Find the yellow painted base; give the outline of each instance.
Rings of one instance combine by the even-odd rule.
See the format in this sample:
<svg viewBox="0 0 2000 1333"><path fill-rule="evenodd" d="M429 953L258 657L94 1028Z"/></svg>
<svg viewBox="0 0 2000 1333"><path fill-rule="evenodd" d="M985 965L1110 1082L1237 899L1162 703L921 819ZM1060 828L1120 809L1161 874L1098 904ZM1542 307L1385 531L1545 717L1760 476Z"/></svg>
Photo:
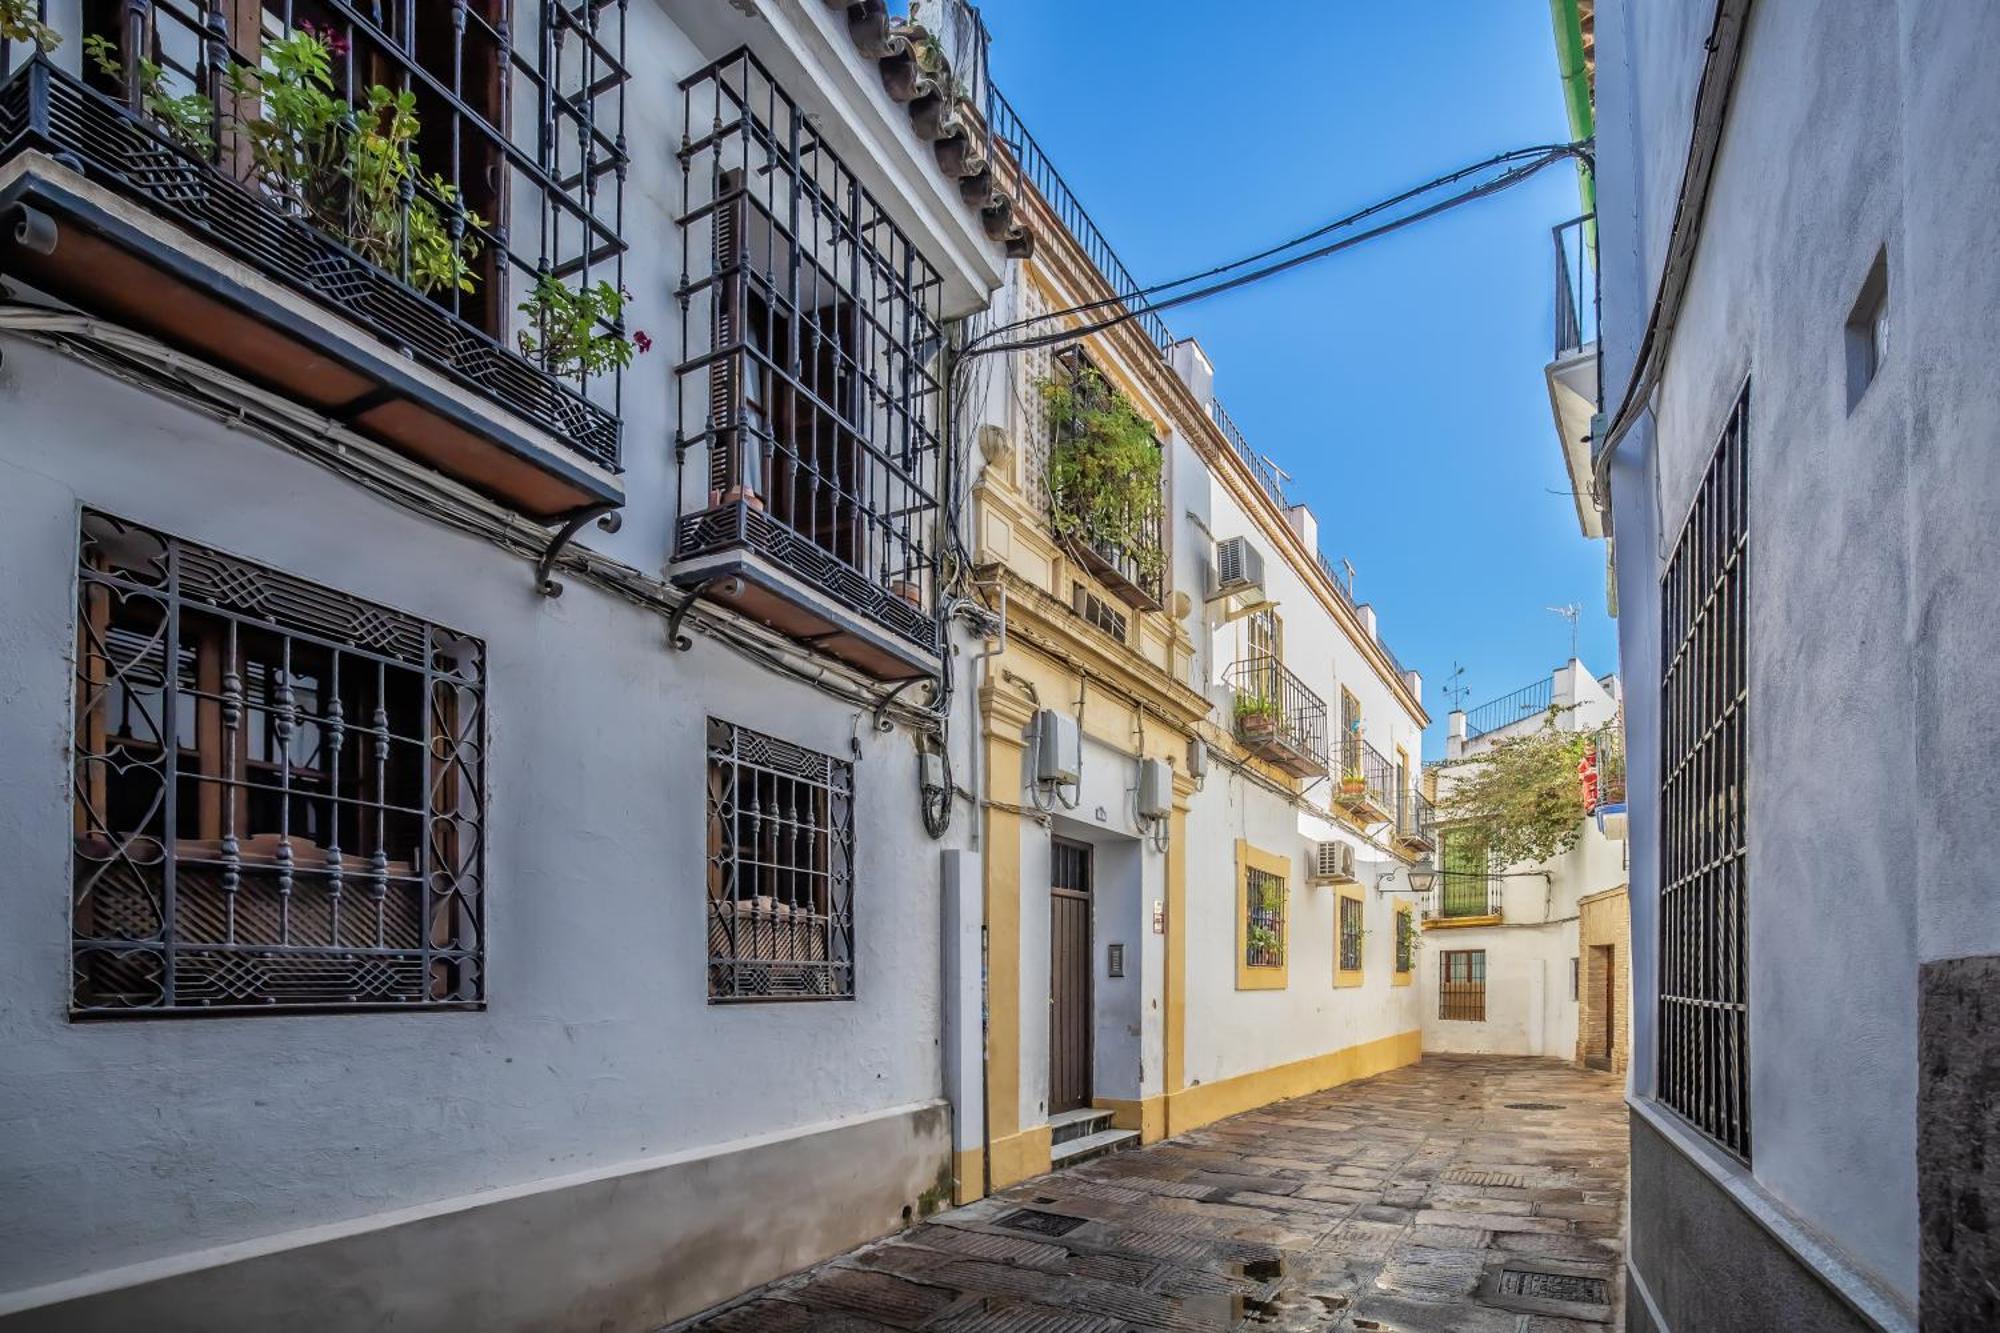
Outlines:
<svg viewBox="0 0 2000 1333"><path fill-rule="evenodd" d="M1166 1135L1166 1097L1154 1096L1139 1100L1097 1098L1092 1101L1096 1108L1113 1111L1113 1126L1122 1130L1139 1130L1141 1143L1154 1143Z"/></svg>
<svg viewBox="0 0 2000 1333"><path fill-rule="evenodd" d="M1417 1062L1421 1054L1421 1031L1413 1030L1298 1061L1195 1086L1167 1096L1167 1132L1177 1135L1223 1118L1279 1101L1304 1095Z"/></svg>
<svg viewBox="0 0 2000 1333"><path fill-rule="evenodd" d="M984 1198L984 1153L979 1147L955 1152L953 1158L954 1176L953 1203L960 1206Z"/></svg>
<svg viewBox="0 0 2000 1333"><path fill-rule="evenodd" d="M1052 1131L1048 1124L1029 1128L1006 1138L990 1142L992 1187L998 1189L1035 1176L1048 1173L1051 1169Z"/></svg>

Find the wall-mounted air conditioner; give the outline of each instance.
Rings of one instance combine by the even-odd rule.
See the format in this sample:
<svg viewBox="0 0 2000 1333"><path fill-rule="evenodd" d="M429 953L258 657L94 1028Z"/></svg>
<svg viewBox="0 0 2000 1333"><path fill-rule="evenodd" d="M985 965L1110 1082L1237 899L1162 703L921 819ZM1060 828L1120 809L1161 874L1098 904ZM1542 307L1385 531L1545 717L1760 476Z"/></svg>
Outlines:
<svg viewBox="0 0 2000 1333"><path fill-rule="evenodd" d="M1350 843L1337 840L1324 840L1314 844L1310 867L1309 882L1315 885L1350 883L1356 882L1355 849Z"/></svg>
<svg viewBox="0 0 2000 1333"><path fill-rule="evenodd" d="M1051 709L1044 709L1037 713L1035 722L1036 752L1036 780L1042 784L1070 785L1079 781L1081 765L1080 732L1075 718Z"/></svg>
<svg viewBox="0 0 2000 1333"><path fill-rule="evenodd" d="M1211 600L1227 596L1263 597L1264 565L1262 553L1244 537L1232 537L1216 543Z"/></svg>

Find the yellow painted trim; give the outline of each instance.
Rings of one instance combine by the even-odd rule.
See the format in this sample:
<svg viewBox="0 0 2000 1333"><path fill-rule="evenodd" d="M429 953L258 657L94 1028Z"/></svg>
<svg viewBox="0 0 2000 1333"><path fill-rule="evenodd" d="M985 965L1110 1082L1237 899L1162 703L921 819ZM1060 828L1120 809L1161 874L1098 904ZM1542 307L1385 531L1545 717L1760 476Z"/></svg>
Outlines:
<svg viewBox="0 0 2000 1333"><path fill-rule="evenodd" d="M1337 988L1350 988L1364 985L1366 969L1365 897L1361 892L1342 889L1336 892L1333 938L1334 970L1333 984ZM1364 930L1362 945L1362 955L1363 967L1359 969L1345 969L1340 966L1340 921L1341 909L1339 905L1343 901L1355 902L1362 914Z"/></svg>
<svg viewBox="0 0 2000 1333"><path fill-rule="evenodd" d="M996 1137L990 1141L992 1185L998 1189L1051 1171L1052 1131L1049 1125L1041 1124L1004 1138Z"/></svg>
<svg viewBox="0 0 2000 1333"><path fill-rule="evenodd" d="M1501 924L1503 918L1499 914L1474 917L1435 918L1426 920L1423 927L1424 931L1474 928Z"/></svg>
<svg viewBox="0 0 2000 1333"><path fill-rule="evenodd" d="M1020 1129L1021 1043L1020 1016L1020 874L1022 823L1020 816L996 803L988 808L984 861L983 894L988 952L987 1097L987 1124L996 1186L1000 1161L997 1145ZM984 700L988 792L1007 795L1019 791L1024 742L1018 731L1028 711L1025 703L989 692Z"/></svg>
<svg viewBox="0 0 2000 1333"><path fill-rule="evenodd" d="M1282 1100L1302 1096L1417 1062L1421 1055L1421 1030L1412 1030L1306 1059L1191 1087L1169 1096L1167 1112L1170 1133L1179 1134L1223 1118Z"/></svg>
<svg viewBox="0 0 2000 1333"><path fill-rule="evenodd" d="M1235 977L1237 990L1287 989L1289 980L1290 936L1293 912L1291 902L1291 862L1288 857L1259 850L1243 839L1236 839L1235 946ZM1252 868L1277 876L1285 887L1285 904L1281 932L1281 955L1284 961L1276 967L1252 966L1247 963L1248 873Z"/></svg>
<svg viewBox="0 0 2000 1333"><path fill-rule="evenodd" d="M1395 907L1391 941L1392 976L1391 985L1395 987L1404 987L1412 984L1415 968L1415 939L1417 928L1412 907L1406 903ZM1400 922L1409 920L1409 930L1412 940L1410 970L1395 969L1395 947L1396 933L1401 930Z"/></svg>
<svg viewBox="0 0 2000 1333"><path fill-rule="evenodd" d="M1166 855L1166 991L1164 1085L1168 1093L1179 1090L1185 1084L1187 935L1184 924L1186 911L1186 821L1189 797L1178 788L1183 779L1177 777L1174 807L1170 819L1169 846Z"/></svg>
<svg viewBox="0 0 2000 1333"><path fill-rule="evenodd" d="M976 1147L955 1152L953 1156L954 1180L953 1201L955 1205L963 1205L984 1197L983 1149Z"/></svg>
<svg viewBox="0 0 2000 1333"><path fill-rule="evenodd" d="M1126 1099L1094 1098L1093 1105L1098 1108L1112 1111L1114 1128L1139 1131L1142 1143L1154 1142L1165 1136L1166 1100L1161 1094L1137 1100Z"/></svg>

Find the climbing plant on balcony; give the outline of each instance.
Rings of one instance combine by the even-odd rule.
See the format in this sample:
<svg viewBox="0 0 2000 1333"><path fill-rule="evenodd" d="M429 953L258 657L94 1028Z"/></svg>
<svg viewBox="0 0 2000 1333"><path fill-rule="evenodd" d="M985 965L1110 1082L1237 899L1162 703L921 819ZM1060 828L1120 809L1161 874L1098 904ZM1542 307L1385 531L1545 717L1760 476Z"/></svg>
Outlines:
<svg viewBox="0 0 2000 1333"><path fill-rule="evenodd" d="M1158 576L1164 559L1157 536L1161 505L1162 453L1150 422L1128 398L1094 369L1084 365L1072 373L1041 377L1035 383L1055 430L1046 473L1052 497L1052 524L1059 539L1110 546L1129 557L1146 579Z"/></svg>
<svg viewBox="0 0 2000 1333"><path fill-rule="evenodd" d="M598 374L630 365L635 347L642 353L650 349L651 341L643 330L627 338L618 330L629 294L605 281L573 289L550 274L542 274L528 298L517 307L528 323L516 336L522 354L556 375Z"/></svg>
<svg viewBox="0 0 2000 1333"><path fill-rule="evenodd" d="M1475 825L1483 832L1487 850L1498 865L1544 862L1575 848L1582 836L1587 809L1580 767L1588 755L1598 763L1601 784L1615 771L1618 791L1623 791L1624 764L1621 727L1617 721L1590 730L1566 731L1555 728L1556 710L1550 710L1549 724L1540 730L1504 739L1488 750L1439 765L1452 779L1441 786L1436 815L1440 821Z"/></svg>
<svg viewBox="0 0 2000 1333"><path fill-rule="evenodd" d="M137 61L137 79L142 109L174 143L199 156L206 156L214 151L214 105L209 99L197 93L174 95L165 88L165 71L159 63L143 57ZM98 33L84 39L85 54L102 74L122 82L125 72L116 44Z"/></svg>

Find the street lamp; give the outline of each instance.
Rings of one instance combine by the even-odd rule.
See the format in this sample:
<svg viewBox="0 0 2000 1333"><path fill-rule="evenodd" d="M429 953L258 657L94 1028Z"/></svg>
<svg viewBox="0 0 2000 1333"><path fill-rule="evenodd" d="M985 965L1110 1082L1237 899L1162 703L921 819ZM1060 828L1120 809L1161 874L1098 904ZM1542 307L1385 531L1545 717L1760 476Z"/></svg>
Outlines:
<svg viewBox="0 0 2000 1333"><path fill-rule="evenodd" d="M1394 869L1386 873L1378 882L1378 891L1387 892L1406 891L1421 895L1430 893L1436 885L1440 873L1430 858L1424 858L1405 868ZM1399 889L1390 886L1400 875L1406 883Z"/></svg>

